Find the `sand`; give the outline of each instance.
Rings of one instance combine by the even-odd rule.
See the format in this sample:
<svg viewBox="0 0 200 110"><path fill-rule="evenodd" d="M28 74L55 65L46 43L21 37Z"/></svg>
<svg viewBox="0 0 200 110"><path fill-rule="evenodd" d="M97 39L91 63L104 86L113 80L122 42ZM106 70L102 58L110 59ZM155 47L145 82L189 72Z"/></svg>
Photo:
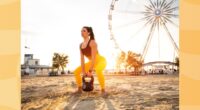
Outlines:
<svg viewBox="0 0 200 110"><path fill-rule="evenodd" d="M95 87L94 91L89 93L84 92L81 94L74 94L76 87L75 80L73 75L67 75L69 76L49 77L22 77L21 83L22 89L21 88L22 94L21 104L22 103L21 109L24 110L179 110L179 79L178 75L159 75L137 76L105 76L106 82L106 87L108 94L107 98L102 97L100 90L99 84L95 76L95 84L94 82Z"/></svg>

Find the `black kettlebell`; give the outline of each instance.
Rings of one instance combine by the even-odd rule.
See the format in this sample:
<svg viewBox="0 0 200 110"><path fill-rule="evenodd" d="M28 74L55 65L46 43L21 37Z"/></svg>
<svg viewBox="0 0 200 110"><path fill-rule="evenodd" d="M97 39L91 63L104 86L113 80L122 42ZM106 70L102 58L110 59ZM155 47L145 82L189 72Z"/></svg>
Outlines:
<svg viewBox="0 0 200 110"><path fill-rule="evenodd" d="M94 87L93 82L94 82L94 78L93 75L89 76L87 75L83 75L82 80L83 84L82 82L82 90L87 92L92 91L93 91Z"/></svg>

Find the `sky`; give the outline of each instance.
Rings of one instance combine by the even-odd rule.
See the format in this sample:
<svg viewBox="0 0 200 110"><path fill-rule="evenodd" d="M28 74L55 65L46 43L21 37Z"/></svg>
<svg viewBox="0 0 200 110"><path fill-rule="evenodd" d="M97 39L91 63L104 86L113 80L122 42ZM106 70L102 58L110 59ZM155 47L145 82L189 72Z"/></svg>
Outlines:
<svg viewBox="0 0 200 110"><path fill-rule="evenodd" d="M24 59L24 54L29 53L34 54L34 59L40 59L40 65L52 65L52 57L54 52L63 53L69 55L69 63L67 66L68 69L72 70L80 65L80 60L79 45L83 40L81 36L81 28L84 26L91 26L94 32L96 41L98 45L98 49L99 53L107 59L107 69L112 69L115 65L115 60L117 53L113 42L110 38L110 32L108 29L108 16L110 5L112 0L21 0L21 17L22 21L21 36L21 62L23 65ZM146 21L144 21L126 27L113 30L115 33L117 41L122 49L126 51L128 50L132 50L136 52L141 52L144 47L149 31L149 25L141 31L134 35L145 22ZM174 51L172 46L164 30L159 31L159 33L156 30L154 35L146 57L146 62L158 60L173 60ZM147 2L144 0L136 1L138 0L129 0L125 1L120 0L116 5L116 11L127 8L131 10L142 10L143 4ZM123 13L121 14L114 13L113 18L113 27L128 23L132 20L134 21L142 17L141 15L131 15ZM168 25L169 28L177 44L178 44L179 37L178 28L171 25ZM158 59L158 35L163 37L160 37L160 56ZM130 41L128 38L123 36L133 36ZM26 45L29 49L25 48Z"/></svg>

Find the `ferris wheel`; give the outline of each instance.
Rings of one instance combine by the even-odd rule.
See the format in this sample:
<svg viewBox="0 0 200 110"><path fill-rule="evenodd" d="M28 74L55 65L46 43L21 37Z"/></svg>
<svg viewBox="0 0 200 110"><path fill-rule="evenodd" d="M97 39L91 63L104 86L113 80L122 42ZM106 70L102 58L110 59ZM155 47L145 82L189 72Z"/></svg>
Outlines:
<svg viewBox="0 0 200 110"><path fill-rule="evenodd" d="M163 50L165 50L161 48L163 47L167 49L166 45L173 48L171 50L178 55L179 48L177 44L178 44L179 38L178 40L179 28L179 13L178 0L112 0L109 11L108 20L108 26L110 33L110 40L112 40L116 49L121 51L124 50L132 50L141 53L141 60L144 60L145 57L149 51L150 44L156 47L156 52L152 50L159 55L156 56L160 57ZM166 42L169 41L168 45Z"/></svg>

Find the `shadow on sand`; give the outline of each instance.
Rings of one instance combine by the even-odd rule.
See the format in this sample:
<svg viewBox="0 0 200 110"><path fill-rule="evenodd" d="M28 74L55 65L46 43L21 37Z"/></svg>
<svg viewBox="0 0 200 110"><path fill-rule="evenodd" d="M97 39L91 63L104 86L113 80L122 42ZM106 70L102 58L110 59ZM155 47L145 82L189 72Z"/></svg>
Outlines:
<svg viewBox="0 0 200 110"><path fill-rule="evenodd" d="M83 97L82 94L74 95L72 94L68 101L69 102L64 108L64 110L94 110L98 108L98 109L102 108L103 109L107 108L107 110L115 110L115 108L111 101L110 102L109 98L97 97ZM98 102L99 100L103 100L99 102Z"/></svg>

